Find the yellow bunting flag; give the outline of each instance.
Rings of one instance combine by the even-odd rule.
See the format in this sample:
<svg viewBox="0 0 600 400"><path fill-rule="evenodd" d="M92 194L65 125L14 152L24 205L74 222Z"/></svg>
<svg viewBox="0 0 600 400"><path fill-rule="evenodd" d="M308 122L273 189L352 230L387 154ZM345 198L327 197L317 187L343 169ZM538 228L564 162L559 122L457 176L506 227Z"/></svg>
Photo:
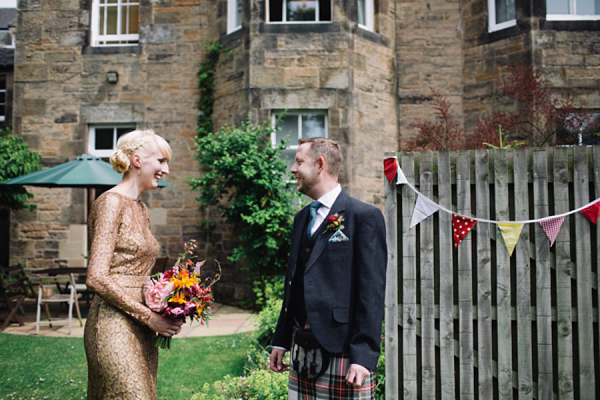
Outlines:
<svg viewBox="0 0 600 400"><path fill-rule="evenodd" d="M515 247L518 240L524 224L522 223L517 223L513 224L509 223L498 223L498 227L501 231L505 244L510 256L512 256Z"/></svg>

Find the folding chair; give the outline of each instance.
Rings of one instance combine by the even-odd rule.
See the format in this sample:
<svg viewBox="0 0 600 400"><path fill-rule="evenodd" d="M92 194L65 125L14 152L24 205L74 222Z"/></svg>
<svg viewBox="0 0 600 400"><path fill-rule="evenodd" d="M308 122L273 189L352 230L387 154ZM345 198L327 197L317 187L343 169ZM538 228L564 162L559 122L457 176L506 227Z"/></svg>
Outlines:
<svg viewBox="0 0 600 400"><path fill-rule="evenodd" d="M53 322L49 311L48 304L53 303L68 303L68 334L71 334L72 309L75 304L77 316L82 327L83 325L78 303L78 299L80 295L77 294L74 278L72 274L68 275L48 276L38 276L37 280L39 284L37 303L36 322L36 334L39 334L39 324L49 324L51 328ZM42 304L44 305L48 321L40 321ZM60 293L60 287L67 285L66 293Z"/></svg>
<svg viewBox="0 0 600 400"><path fill-rule="evenodd" d="M13 320L23 327L24 323L19 318L17 314L18 311L26 297L22 290L20 283L17 281L6 283L6 285L1 273L0 276L0 298L8 307L9 313L6 319L0 328L2 332Z"/></svg>

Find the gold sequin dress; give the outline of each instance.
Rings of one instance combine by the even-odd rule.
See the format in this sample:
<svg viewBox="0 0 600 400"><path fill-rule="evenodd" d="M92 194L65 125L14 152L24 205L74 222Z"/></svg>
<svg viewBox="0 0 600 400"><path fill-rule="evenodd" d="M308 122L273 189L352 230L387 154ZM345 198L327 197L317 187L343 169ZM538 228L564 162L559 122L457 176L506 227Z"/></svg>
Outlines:
<svg viewBox="0 0 600 400"><path fill-rule="evenodd" d="M95 200L88 222L89 237L91 241L89 265L87 275L87 284L96 294L90 307L84 333L84 342L88 365L88 399L156 399L156 378L158 362L158 350L154 344L156 334L146 324L152 312L144 303L144 287L159 252L159 244L151 233L148 209L142 202L114 192L105 192Z"/></svg>

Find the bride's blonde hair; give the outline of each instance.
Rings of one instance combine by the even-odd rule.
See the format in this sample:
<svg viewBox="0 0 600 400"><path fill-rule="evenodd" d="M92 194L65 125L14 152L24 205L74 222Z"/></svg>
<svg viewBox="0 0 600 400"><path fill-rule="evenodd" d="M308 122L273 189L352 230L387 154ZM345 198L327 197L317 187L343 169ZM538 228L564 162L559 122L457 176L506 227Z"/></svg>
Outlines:
<svg viewBox="0 0 600 400"><path fill-rule="evenodd" d="M110 161L113 167L117 172L122 173L128 171L131 165L131 155L137 154L144 158L149 156L157 150L161 150L165 157L170 161L172 153L169 145L164 138L163 138L150 129L144 130L135 130L127 133L119 138L117 142L117 148L110 157Z"/></svg>

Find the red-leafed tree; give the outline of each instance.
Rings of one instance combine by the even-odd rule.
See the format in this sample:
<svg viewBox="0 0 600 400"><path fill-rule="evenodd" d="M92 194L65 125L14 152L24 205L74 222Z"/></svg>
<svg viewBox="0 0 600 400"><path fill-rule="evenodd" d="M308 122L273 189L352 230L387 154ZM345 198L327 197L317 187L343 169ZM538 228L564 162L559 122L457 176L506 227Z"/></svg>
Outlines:
<svg viewBox="0 0 600 400"><path fill-rule="evenodd" d="M515 103L515 112L494 112L488 118L479 118L476 129L472 133L466 132L451 114L449 101L437 91L432 89L433 98L432 102L437 121L419 121L414 124L418 132L416 137L405 142L403 149L409 151L425 151L478 149L487 147L502 148L516 147L517 143L532 146L554 145L576 143L576 136L585 128L595 130L590 124L591 116L584 107L577 107L568 93L562 100L555 96L555 91L536 68L518 65L507 67L507 77L498 84L503 96ZM506 139L500 144L500 130Z"/></svg>

